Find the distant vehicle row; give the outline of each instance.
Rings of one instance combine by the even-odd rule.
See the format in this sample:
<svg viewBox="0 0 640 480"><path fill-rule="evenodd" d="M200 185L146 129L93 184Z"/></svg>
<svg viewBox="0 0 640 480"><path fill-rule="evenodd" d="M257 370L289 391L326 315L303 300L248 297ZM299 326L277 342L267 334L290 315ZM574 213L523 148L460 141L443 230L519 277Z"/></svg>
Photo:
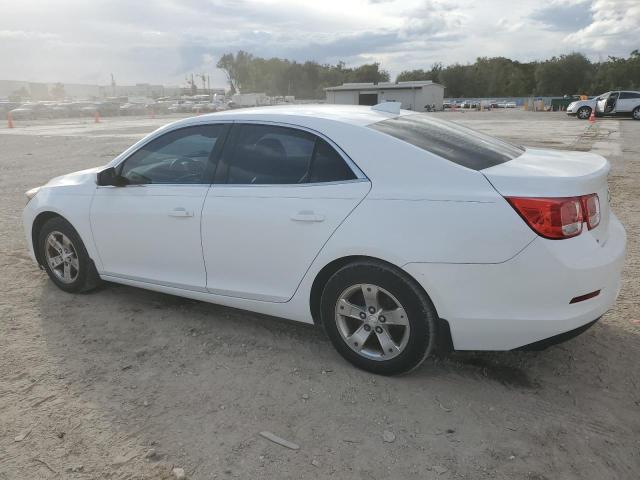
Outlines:
<svg viewBox="0 0 640 480"><path fill-rule="evenodd" d="M458 104L455 102L449 102L445 101L443 104L444 109L458 108L469 109L476 109L481 107L488 108L516 108L517 104L514 102L499 102L495 101L483 102L476 100L465 100Z"/></svg>
<svg viewBox="0 0 640 480"><path fill-rule="evenodd" d="M93 117L97 113L102 116L137 115L172 113L209 113L226 110L231 106L222 102L164 101L148 104L140 103L98 102L54 102L45 101L41 102L28 102L24 103L10 102L0 102L0 114L4 116L10 112L14 120L30 120L79 117L87 116Z"/></svg>

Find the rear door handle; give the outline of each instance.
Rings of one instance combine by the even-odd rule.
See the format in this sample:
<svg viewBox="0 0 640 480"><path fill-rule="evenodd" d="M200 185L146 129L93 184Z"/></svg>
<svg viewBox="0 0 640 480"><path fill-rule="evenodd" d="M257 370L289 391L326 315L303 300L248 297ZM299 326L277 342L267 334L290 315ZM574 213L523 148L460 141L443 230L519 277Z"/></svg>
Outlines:
<svg viewBox="0 0 640 480"><path fill-rule="evenodd" d="M308 211L304 210L292 215L290 218L294 221L307 222L321 222L325 219L324 215L316 214L312 211Z"/></svg>
<svg viewBox="0 0 640 480"><path fill-rule="evenodd" d="M188 211L184 208L182 207L179 207L175 208L169 212L169 216L176 217L193 217L193 212Z"/></svg>

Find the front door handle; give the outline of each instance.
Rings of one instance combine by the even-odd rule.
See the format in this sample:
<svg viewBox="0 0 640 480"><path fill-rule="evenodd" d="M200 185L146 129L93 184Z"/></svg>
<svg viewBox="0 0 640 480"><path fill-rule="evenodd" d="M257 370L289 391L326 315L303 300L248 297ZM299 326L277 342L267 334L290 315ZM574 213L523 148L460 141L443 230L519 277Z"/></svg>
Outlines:
<svg viewBox="0 0 640 480"><path fill-rule="evenodd" d="M184 208L182 207L179 207L175 208L169 212L169 216L176 217L193 217L193 212L188 211Z"/></svg>
<svg viewBox="0 0 640 480"><path fill-rule="evenodd" d="M324 215L317 214L312 211L305 210L292 215L290 218L294 221L307 222L321 222L325 219Z"/></svg>

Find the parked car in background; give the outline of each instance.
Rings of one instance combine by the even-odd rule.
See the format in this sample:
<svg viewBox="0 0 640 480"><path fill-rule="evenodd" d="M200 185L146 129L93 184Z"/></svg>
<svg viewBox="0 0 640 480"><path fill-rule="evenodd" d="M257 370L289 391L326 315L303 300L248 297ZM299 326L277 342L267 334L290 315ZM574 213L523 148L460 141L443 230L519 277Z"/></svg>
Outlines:
<svg viewBox="0 0 640 480"><path fill-rule="evenodd" d="M19 107L11 110L12 117L16 120L22 119L23 120L31 120L47 118L53 118L53 114L49 105L41 103L25 103Z"/></svg>
<svg viewBox="0 0 640 480"><path fill-rule="evenodd" d="M591 99L575 101L569 104L566 111L567 114L584 120L589 118L592 112L598 117L605 116L629 116L636 120L640 120L640 92L636 91L611 91L598 96Z"/></svg>
<svg viewBox="0 0 640 480"><path fill-rule="evenodd" d="M145 115L147 112L147 108L145 104L133 103L126 103L118 108L121 115Z"/></svg>
<svg viewBox="0 0 640 480"><path fill-rule="evenodd" d="M610 163L598 154L519 147L428 114L400 110L396 102L371 107L314 105L244 109L183 119L155 131L104 166L61 176L28 192L23 221L31 256L45 269L54 284L68 293L89 290L104 280L322 325L338 352L356 366L382 375L411 371L437 349L484 350L539 349L577 335L588 328L613 305L619 292L626 240L624 228L610 209L607 184Z"/></svg>
<svg viewBox="0 0 640 480"><path fill-rule="evenodd" d="M215 104L211 102L196 102L192 107L192 112L195 113L212 113L216 111L217 109Z"/></svg>
<svg viewBox="0 0 640 480"><path fill-rule="evenodd" d="M69 102L60 102L62 103L57 103L51 106L50 109L53 118L67 118L71 116L72 112L71 108L72 104Z"/></svg>

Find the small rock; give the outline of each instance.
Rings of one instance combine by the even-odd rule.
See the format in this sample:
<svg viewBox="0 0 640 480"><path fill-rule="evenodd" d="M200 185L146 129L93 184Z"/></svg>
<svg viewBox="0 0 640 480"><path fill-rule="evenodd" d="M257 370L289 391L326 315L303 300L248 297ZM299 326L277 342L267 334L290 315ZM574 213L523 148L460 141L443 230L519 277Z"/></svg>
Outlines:
<svg viewBox="0 0 640 480"><path fill-rule="evenodd" d="M122 372L123 371L125 371L132 368L132 365L130 364L128 364L121 367Z"/></svg>
<svg viewBox="0 0 640 480"><path fill-rule="evenodd" d="M433 467L433 471L434 471L439 475L441 475L447 472L448 470L446 467L438 465L434 466Z"/></svg>
<svg viewBox="0 0 640 480"><path fill-rule="evenodd" d="M320 462L316 459L314 458L311 462L311 464L315 467L319 468L320 466Z"/></svg>
<svg viewBox="0 0 640 480"><path fill-rule="evenodd" d="M302 399L304 400L308 400L310 398L308 394L304 393L303 395L302 393Z"/></svg>
<svg viewBox="0 0 640 480"><path fill-rule="evenodd" d="M173 475L176 480L182 480L186 479L186 475L184 470L185 469L176 467L177 468L173 468L172 473Z"/></svg>
<svg viewBox="0 0 640 480"><path fill-rule="evenodd" d="M389 443L391 443L395 441L396 440L396 436L393 432L385 430L383 433L383 441Z"/></svg>
<svg viewBox="0 0 640 480"><path fill-rule="evenodd" d="M514 455L510 455L512 456L509 456L509 460L514 460L516 457Z"/></svg>
<svg viewBox="0 0 640 480"><path fill-rule="evenodd" d="M143 402L143 406L145 406L145 407L149 406L149 402L145 399Z"/></svg>
<svg viewBox="0 0 640 480"><path fill-rule="evenodd" d="M24 430L16 436L14 437L14 441L16 442L20 442L27 438L31 432L31 428L27 428L29 429Z"/></svg>
<svg viewBox="0 0 640 480"><path fill-rule="evenodd" d="M144 456L145 458L150 459L155 458L157 454L155 449L151 448L152 449L147 450Z"/></svg>

